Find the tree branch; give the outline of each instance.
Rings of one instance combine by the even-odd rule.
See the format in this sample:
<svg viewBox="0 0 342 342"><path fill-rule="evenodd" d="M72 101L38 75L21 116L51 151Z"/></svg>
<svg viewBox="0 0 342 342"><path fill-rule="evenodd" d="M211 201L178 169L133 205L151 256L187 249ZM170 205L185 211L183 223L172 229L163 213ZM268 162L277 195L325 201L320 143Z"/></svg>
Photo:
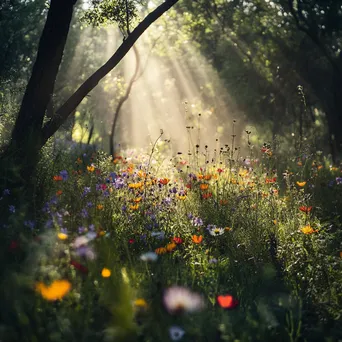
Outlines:
<svg viewBox="0 0 342 342"><path fill-rule="evenodd" d="M56 112L54 117L46 123L42 130L43 140L42 145L58 130L61 125L68 117L73 110L75 110L87 94L118 64L148 27L173 6L180 0L167 0L154 10L154 11L147 15L144 19L124 41L111 58L85 81Z"/></svg>

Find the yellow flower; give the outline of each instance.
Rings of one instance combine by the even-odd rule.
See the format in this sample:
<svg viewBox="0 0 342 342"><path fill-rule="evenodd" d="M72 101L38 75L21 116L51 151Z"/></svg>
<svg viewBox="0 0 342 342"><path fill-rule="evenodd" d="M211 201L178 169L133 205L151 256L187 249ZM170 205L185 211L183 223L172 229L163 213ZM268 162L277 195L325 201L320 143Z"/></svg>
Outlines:
<svg viewBox="0 0 342 342"><path fill-rule="evenodd" d="M130 188L137 189L142 187L143 185L143 183L141 182L137 182L139 183L132 183L128 184L129 189Z"/></svg>
<svg viewBox="0 0 342 342"><path fill-rule="evenodd" d="M303 233L308 235L309 234L315 233L319 231L318 230L314 230L309 223L308 225L307 225L302 228L301 229L301 230Z"/></svg>
<svg viewBox="0 0 342 342"><path fill-rule="evenodd" d="M301 182L297 181L296 184L300 187L304 187L306 185L306 181Z"/></svg>
<svg viewBox="0 0 342 342"><path fill-rule="evenodd" d="M68 235L64 233L60 233L62 232L58 233L57 235L60 240L66 240L68 237Z"/></svg>
<svg viewBox="0 0 342 342"><path fill-rule="evenodd" d="M95 168L94 165L89 165L91 166L87 166L87 170L90 172L94 172Z"/></svg>
<svg viewBox="0 0 342 342"><path fill-rule="evenodd" d="M142 298L139 298L134 301L134 306L145 309L145 307L146 309L148 305L146 301Z"/></svg>
<svg viewBox="0 0 342 342"><path fill-rule="evenodd" d="M111 276L111 271L109 269L105 268L103 268L101 274L103 278L107 278Z"/></svg>
<svg viewBox="0 0 342 342"><path fill-rule="evenodd" d="M131 205L128 207L132 210L137 210L139 208L139 204L135 204L137 205Z"/></svg>
<svg viewBox="0 0 342 342"><path fill-rule="evenodd" d="M45 299L49 301L53 301L62 299L70 290L71 288L71 284L69 281L65 280L55 280L48 286L41 282L37 282L35 288L37 292L39 292L41 296Z"/></svg>

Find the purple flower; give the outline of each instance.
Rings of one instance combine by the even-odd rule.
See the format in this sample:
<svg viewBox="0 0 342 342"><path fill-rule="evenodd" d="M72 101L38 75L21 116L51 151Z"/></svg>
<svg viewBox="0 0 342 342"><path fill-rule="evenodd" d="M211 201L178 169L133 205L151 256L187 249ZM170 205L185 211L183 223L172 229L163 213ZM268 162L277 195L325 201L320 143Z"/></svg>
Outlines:
<svg viewBox="0 0 342 342"><path fill-rule="evenodd" d="M68 178L68 172L66 170L62 170L61 172L60 170L60 176L62 176L63 181L66 181Z"/></svg>
<svg viewBox="0 0 342 342"><path fill-rule="evenodd" d="M336 183L337 185L342 184L342 177L336 177Z"/></svg>
<svg viewBox="0 0 342 342"><path fill-rule="evenodd" d="M35 226L35 222L30 220L26 220L25 222L24 220L24 225L32 230L33 230Z"/></svg>
<svg viewBox="0 0 342 342"><path fill-rule="evenodd" d="M85 232L86 228L82 226L81 226L79 227L78 228L78 233L81 234Z"/></svg>
<svg viewBox="0 0 342 342"><path fill-rule="evenodd" d="M91 188L89 187L85 187L83 191L82 197L83 195L83 197L87 195L87 194L91 192Z"/></svg>
<svg viewBox="0 0 342 342"><path fill-rule="evenodd" d="M53 220L52 219L48 220L45 224L45 228L50 229L53 227Z"/></svg>
<svg viewBox="0 0 342 342"><path fill-rule="evenodd" d="M13 205L9 205L9 210L11 213L15 213L15 206Z"/></svg>
<svg viewBox="0 0 342 342"><path fill-rule="evenodd" d="M203 225L203 223L202 219L198 217L194 217L192 220L192 224L196 227L199 227Z"/></svg>
<svg viewBox="0 0 342 342"><path fill-rule="evenodd" d="M116 178L114 181L114 185L116 189L120 189L124 187L125 183L123 179L121 178Z"/></svg>
<svg viewBox="0 0 342 342"><path fill-rule="evenodd" d="M3 194L4 196L9 195L10 195L10 190L8 189L4 189Z"/></svg>
<svg viewBox="0 0 342 342"><path fill-rule="evenodd" d="M81 212L81 216L84 218L87 218L89 216L88 212L84 207Z"/></svg>
<svg viewBox="0 0 342 342"><path fill-rule="evenodd" d="M86 206L89 208L93 207L94 204L93 203L89 201L90 202L87 202Z"/></svg>
<svg viewBox="0 0 342 342"><path fill-rule="evenodd" d="M172 200L170 197L166 197L163 201L163 203L167 205L171 204Z"/></svg>
<svg viewBox="0 0 342 342"><path fill-rule="evenodd" d="M93 250L90 246L86 245L83 245L75 249L76 254L81 257L85 257L86 259L93 260L95 259L95 254Z"/></svg>

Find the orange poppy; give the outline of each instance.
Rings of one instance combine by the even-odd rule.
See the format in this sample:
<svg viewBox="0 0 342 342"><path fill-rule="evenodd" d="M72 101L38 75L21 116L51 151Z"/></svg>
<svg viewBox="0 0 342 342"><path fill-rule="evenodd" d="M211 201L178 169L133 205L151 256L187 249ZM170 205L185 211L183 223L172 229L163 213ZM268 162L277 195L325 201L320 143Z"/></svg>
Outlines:
<svg viewBox="0 0 342 342"><path fill-rule="evenodd" d="M63 179L61 175L55 175L54 177L53 175L53 180L56 181L62 181Z"/></svg>
<svg viewBox="0 0 342 342"><path fill-rule="evenodd" d="M201 183L203 184L200 184L200 189L203 190L207 190L209 186L209 185L205 183Z"/></svg>
<svg viewBox="0 0 342 342"><path fill-rule="evenodd" d="M43 298L49 301L53 301L62 299L70 290L71 288L71 284L69 281L65 280L55 280L48 286L41 282L37 282L35 287L36 291L40 293Z"/></svg>
<svg viewBox="0 0 342 342"><path fill-rule="evenodd" d="M238 306L239 302L239 301L232 296L230 295L220 295L217 297L217 301L220 306L225 309L233 309Z"/></svg>
<svg viewBox="0 0 342 342"><path fill-rule="evenodd" d="M161 178L163 179L159 179L159 183L163 185L167 185L169 183L170 179L166 178Z"/></svg>
<svg viewBox="0 0 342 342"><path fill-rule="evenodd" d="M202 242L203 238L203 237L202 235L198 236L197 235L193 235L192 237L192 241L197 244L200 244Z"/></svg>

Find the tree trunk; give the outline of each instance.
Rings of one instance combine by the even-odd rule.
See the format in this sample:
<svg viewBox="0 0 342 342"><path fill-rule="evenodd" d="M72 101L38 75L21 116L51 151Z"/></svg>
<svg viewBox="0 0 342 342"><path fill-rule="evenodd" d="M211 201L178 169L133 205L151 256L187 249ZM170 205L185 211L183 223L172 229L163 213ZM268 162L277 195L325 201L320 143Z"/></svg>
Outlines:
<svg viewBox="0 0 342 342"><path fill-rule="evenodd" d="M133 48L135 55L136 61L136 65L135 70L127 87L125 94L120 98L116 109L114 115L111 132L109 137L110 153L113 157L115 152L114 145L114 140L115 130L118 122L120 111L123 105L128 99L132 89L134 83L137 79L138 77L138 73L140 65L140 61L139 54L137 49L134 45Z"/></svg>
<svg viewBox="0 0 342 342"><path fill-rule="evenodd" d="M65 45L73 12L73 7L77 0L51 0L50 6L45 25L40 41L36 60L33 67L32 71L12 133L11 142L1 157L1 161L0 165L2 169L1 176L3 182L4 178L3 167L7 169L5 175L6 181L12 181L21 183L25 183L30 181L39 158L39 152L42 145L42 127L44 118L48 105L53 93L56 78L62 58ZM16 170L11 170L11 166Z"/></svg>

